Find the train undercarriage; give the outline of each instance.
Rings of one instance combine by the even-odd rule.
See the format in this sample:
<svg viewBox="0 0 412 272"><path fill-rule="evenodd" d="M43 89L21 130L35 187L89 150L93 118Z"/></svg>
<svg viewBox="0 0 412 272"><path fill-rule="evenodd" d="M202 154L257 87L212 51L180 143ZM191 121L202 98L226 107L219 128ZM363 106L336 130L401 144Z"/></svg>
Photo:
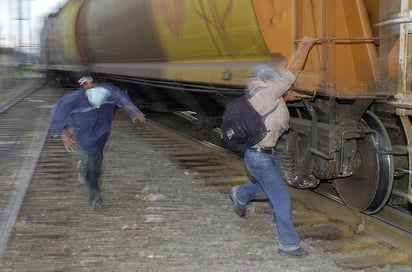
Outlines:
<svg viewBox="0 0 412 272"><path fill-rule="evenodd" d="M372 214L381 210L387 203L391 195L395 180L405 186L405 174L408 170L405 135L395 114L379 112L371 100L343 101L335 101L331 98L326 98L322 101L316 102L305 101L296 106L291 106L291 130L284 135L277 147L286 179L290 185L300 188L315 188L322 182L331 182L339 198L347 205L362 212ZM325 108L325 103L331 106ZM382 118L386 118L386 125Z"/></svg>
<svg viewBox="0 0 412 272"><path fill-rule="evenodd" d="M402 204L412 210L409 178L411 174L409 156L408 139L412 139L412 129L409 118L399 116L394 105L395 98L379 97L360 99L341 99L333 97L319 95L315 98L303 100L289 104L291 116L291 128L280 140L277 146L277 150L287 182L293 187L305 189L312 189L318 187L322 183L331 183L341 201L350 207L368 214L373 214L379 212L395 194ZM151 96L157 89L156 102L164 101L162 108L166 111L183 110L189 110L196 113L198 128L211 128L218 127L220 123L220 118L226 104L233 99L233 93L239 93L238 89L224 90L218 93L206 92L200 88L195 93L184 89L178 90L166 90L164 86L151 86ZM142 87L134 89L132 94L141 93L136 101L148 101L147 91L141 92ZM149 110L155 110L159 107L149 103Z"/></svg>
<svg viewBox="0 0 412 272"><path fill-rule="evenodd" d="M324 96L319 96L312 100L306 99L289 105L291 116L291 129L283 135L277 146L279 156L284 174L287 181L293 187L305 189L317 188L321 183L331 183L341 201L350 207L368 214L373 214L378 212L387 204L391 197L396 196L410 210L412 210L409 178L411 173L410 169L408 141L412 136L412 128L408 117L404 118L396 114L396 109L387 98L381 100L379 96L374 99L345 100ZM205 123L210 127L218 126L221 112L225 107L218 107L233 99L226 96L215 96L211 94L207 101L199 94L186 94L181 97L190 96L190 101L198 101L190 104L177 100L184 108L196 112L198 117L198 127L205 127ZM202 109L215 109L208 111Z"/></svg>

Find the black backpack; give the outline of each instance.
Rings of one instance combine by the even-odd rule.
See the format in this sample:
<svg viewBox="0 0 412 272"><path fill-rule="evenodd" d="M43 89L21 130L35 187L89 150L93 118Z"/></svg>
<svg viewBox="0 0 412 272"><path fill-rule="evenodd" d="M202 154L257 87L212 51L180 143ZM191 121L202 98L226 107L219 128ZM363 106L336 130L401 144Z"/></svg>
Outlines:
<svg viewBox="0 0 412 272"><path fill-rule="evenodd" d="M262 140L266 135L268 131L264 123L266 117L276 109L277 105L262 117L254 108L248 100L251 96L246 94L233 100L232 102L228 104L222 116L221 131L221 137L223 140L225 145L230 149L243 152L247 148L253 146Z"/></svg>

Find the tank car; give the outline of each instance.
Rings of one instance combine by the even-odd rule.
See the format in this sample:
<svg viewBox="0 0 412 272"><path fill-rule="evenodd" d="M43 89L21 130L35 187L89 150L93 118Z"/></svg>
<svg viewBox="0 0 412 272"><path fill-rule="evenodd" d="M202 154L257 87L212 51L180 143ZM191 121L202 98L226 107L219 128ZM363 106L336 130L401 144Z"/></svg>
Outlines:
<svg viewBox="0 0 412 272"><path fill-rule="evenodd" d="M333 183L338 196L346 205L366 213L378 213L386 204L391 194L399 195L410 202L412 193L412 141L411 46L412 3L407 0L208 0L124 0L115 2L108 0L71 0L58 12L47 17L42 34L42 56L50 72L68 75L87 67L106 78L128 84L132 96L139 97L139 106L155 110L190 110L196 112L203 124L216 125L225 107L233 98L242 94L245 80L256 64L269 64L276 69L284 64L300 39L307 35L315 37L319 40L308 57L304 70L298 78L294 88L306 95L300 102L290 104L291 128L282 138L277 146L285 176L289 184L299 188L315 188L323 183Z"/></svg>

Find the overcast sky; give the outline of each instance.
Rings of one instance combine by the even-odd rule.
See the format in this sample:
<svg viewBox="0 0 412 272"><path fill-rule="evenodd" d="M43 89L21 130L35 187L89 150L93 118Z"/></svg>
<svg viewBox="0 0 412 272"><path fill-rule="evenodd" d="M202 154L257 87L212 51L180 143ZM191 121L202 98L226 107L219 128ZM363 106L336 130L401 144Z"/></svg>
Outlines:
<svg viewBox="0 0 412 272"><path fill-rule="evenodd" d="M39 44L39 32L43 25L44 17L50 13L56 11L68 1L66 0L4 0L0 0L0 46L17 46L19 37L18 28L19 30L17 17L19 19L18 6L19 1L22 3L22 17L27 20L22 21L23 33L22 37L25 44L29 44L29 38L31 37L31 43L35 44ZM31 35L29 30L31 30Z"/></svg>

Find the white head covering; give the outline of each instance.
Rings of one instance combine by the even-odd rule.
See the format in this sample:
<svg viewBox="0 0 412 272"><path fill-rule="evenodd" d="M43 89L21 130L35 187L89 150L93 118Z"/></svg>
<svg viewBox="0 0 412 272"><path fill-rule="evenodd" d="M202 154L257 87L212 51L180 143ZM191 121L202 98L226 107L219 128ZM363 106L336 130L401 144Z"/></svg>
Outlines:
<svg viewBox="0 0 412 272"><path fill-rule="evenodd" d="M102 87L97 86L86 90L85 95L86 95L88 99L90 104L97 108L99 108L106 100L106 99L110 97L110 91Z"/></svg>
<svg viewBox="0 0 412 272"><path fill-rule="evenodd" d="M273 70L270 66L266 65L259 65L255 67L253 71L253 75L257 78L261 80L272 80L278 78L280 78L279 77L278 73Z"/></svg>
<svg viewBox="0 0 412 272"><path fill-rule="evenodd" d="M78 81L78 83L80 86L86 83L88 83L93 82L93 78L90 76L85 76L81 77Z"/></svg>

